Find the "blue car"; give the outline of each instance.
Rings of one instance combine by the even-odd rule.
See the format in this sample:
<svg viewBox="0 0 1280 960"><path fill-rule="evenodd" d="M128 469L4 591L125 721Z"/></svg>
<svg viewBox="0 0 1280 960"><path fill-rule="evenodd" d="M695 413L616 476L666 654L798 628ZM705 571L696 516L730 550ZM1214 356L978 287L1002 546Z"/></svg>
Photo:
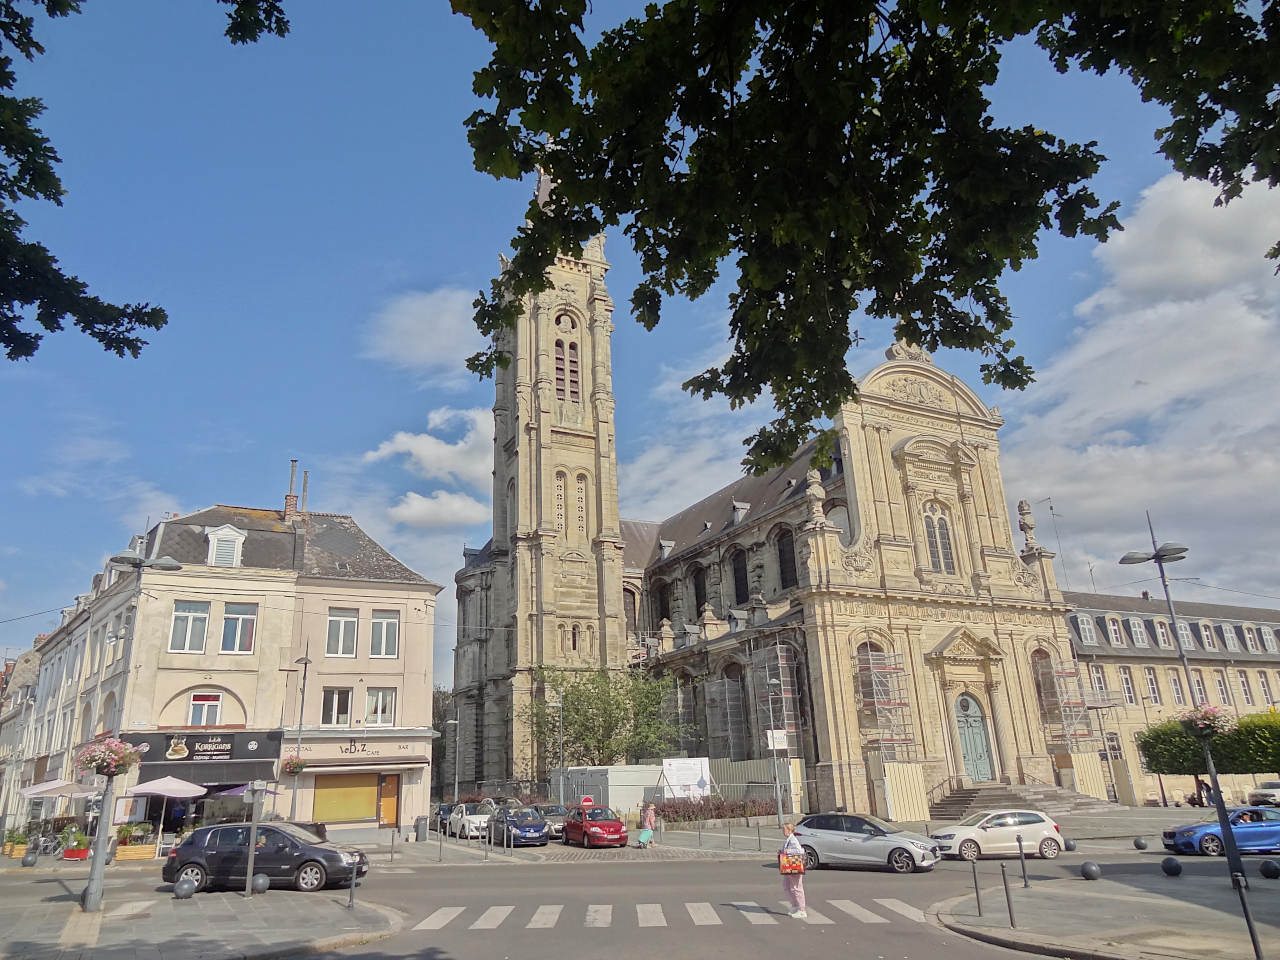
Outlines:
<svg viewBox="0 0 1280 960"><path fill-rule="evenodd" d="M1232 808L1228 812L1233 836L1238 848L1243 852L1264 852L1280 850L1280 810L1273 807L1255 807ZM1220 825L1215 820L1180 826L1163 832L1164 848L1174 853L1219 856L1225 851Z"/></svg>
<svg viewBox="0 0 1280 960"><path fill-rule="evenodd" d="M550 825L536 808L526 805L507 805L498 807L492 814L488 823L488 839L490 843L504 846L545 845L550 841L552 831Z"/></svg>

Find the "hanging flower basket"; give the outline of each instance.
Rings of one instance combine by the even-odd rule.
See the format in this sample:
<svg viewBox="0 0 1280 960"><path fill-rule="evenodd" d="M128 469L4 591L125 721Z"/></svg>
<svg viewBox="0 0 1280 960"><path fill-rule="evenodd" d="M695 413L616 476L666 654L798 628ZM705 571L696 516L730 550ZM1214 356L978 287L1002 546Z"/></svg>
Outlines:
<svg viewBox="0 0 1280 960"><path fill-rule="evenodd" d="M112 777L124 774L139 761L141 753L135 746L114 738L104 738L85 747L76 758L75 765L79 770L91 770L98 775Z"/></svg>
<svg viewBox="0 0 1280 960"><path fill-rule="evenodd" d="M285 758L282 762L282 766L283 772L289 775L298 775L307 765L307 761L295 755L292 755Z"/></svg>
<svg viewBox="0 0 1280 960"><path fill-rule="evenodd" d="M1185 731L1195 737L1205 739L1230 733L1237 728L1236 718L1217 706L1203 705L1179 715L1178 720Z"/></svg>

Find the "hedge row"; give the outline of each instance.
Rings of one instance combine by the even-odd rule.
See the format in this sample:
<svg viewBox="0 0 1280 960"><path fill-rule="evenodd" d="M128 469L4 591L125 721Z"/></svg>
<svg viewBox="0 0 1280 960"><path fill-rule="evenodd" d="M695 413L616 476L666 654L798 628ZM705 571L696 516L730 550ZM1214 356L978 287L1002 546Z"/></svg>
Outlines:
<svg viewBox="0 0 1280 960"><path fill-rule="evenodd" d="M1214 764L1220 774L1247 774L1280 773L1280 713L1268 713L1241 716L1235 731L1214 737L1210 741ZM1186 732L1178 720L1170 720L1147 729L1137 735L1138 747L1149 770L1153 773L1173 775L1202 775L1207 773L1200 741Z"/></svg>
<svg viewBox="0 0 1280 960"><path fill-rule="evenodd" d="M765 798L751 798L744 800L733 800L713 796L699 799L680 798L664 800L656 803L657 815L669 823L768 815L776 811L776 802Z"/></svg>

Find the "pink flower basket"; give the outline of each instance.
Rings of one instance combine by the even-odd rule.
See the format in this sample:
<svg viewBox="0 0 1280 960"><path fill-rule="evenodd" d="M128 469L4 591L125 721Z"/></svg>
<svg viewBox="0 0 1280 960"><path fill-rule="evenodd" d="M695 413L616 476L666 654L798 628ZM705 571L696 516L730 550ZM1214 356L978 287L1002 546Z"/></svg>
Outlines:
<svg viewBox="0 0 1280 960"><path fill-rule="evenodd" d="M132 745L115 738L104 738L88 745L80 752L75 761L75 766L80 770L90 770L99 775L113 777L126 773L140 758L140 751Z"/></svg>

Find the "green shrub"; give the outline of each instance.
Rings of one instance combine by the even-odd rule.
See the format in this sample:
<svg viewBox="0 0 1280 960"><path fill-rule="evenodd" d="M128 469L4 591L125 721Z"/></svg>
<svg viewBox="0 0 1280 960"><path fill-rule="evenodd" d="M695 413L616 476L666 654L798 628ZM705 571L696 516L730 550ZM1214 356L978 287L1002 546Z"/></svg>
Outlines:
<svg viewBox="0 0 1280 960"><path fill-rule="evenodd" d="M1225 774L1280 773L1280 713L1266 712L1241 717L1235 731L1210 738L1210 746L1217 772ZM1151 727L1137 735L1137 743L1147 768L1153 773L1171 775L1203 775L1207 772L1200 740L1186 732L1179 720L1173 719Z"/></svg>

